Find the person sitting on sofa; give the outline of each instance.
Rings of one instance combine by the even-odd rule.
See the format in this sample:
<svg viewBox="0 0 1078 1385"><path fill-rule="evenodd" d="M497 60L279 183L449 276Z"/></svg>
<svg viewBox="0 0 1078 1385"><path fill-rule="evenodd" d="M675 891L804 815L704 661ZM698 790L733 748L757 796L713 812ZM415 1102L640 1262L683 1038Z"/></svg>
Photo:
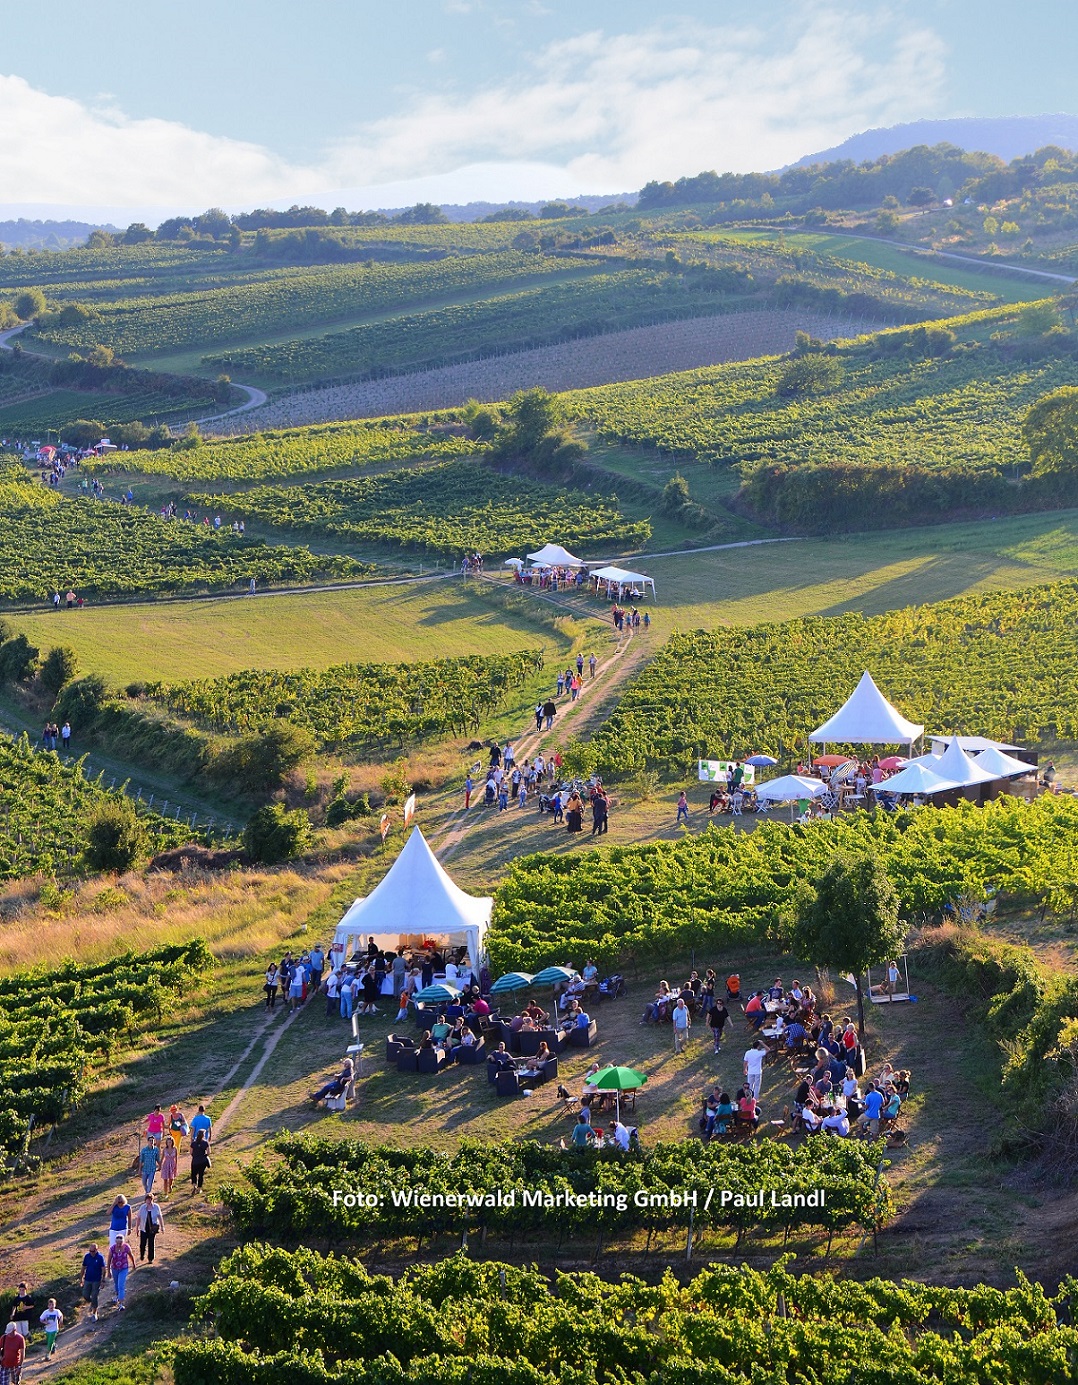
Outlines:
<svg viewBox="0 0 1078 1385"><path fill-rule="evenodd" d="M419 1045L419 1049L434 1049L435 1043L430 1030L423 1032Z"/></svg>
<svg viewBox="0 0 1078 1385"><path fill-rule="evenodd" d="M432 1027L430 1031L432 1038L439 1043L445 1040L451 1032L452 1027L444 1014L439 1014L436 1022Z"/></svg>
<svg viewBox="0 0 1078 1385"><path fill-rule="evenodd" d="M452 1060L459 1063L462 1052L466 1049L474 1048L478 1041L477 1037L471 1029L465 1028L461 1033L458 1040L453 1044L450 1051Z"/></svg>
<svg viewBox="0 0 1078 1385"><path fill-rule="evenodd" d="M568 1032L576 1026L579 1015L583 1013L578 1002L574 1000L569 1004L564 1017L559 1023L559 1027Z"/></svg>
<svg viewBox="0 0 1078 1385"><path fill-rule="evenodd" d="M538 1026L545 1025L549 1017L547 1013L541 1009L536 1002L532 1001L524 1007L522 1014L528 1016Z"/></svg>
<svg viewBox="0 0 1078 1385"><path fill-rule="evenodd" d="M509 1067L513 1065L513 1060L512 1056L508 1051L504 1042L500 1042L497 1046L488 1056L488 1062L497 1068Z"/></svg>

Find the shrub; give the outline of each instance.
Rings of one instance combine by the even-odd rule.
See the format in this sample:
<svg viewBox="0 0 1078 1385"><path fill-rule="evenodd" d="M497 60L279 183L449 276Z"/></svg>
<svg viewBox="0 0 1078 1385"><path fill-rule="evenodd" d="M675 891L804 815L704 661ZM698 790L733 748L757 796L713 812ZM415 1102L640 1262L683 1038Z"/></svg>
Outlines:
<svg viewBox="0 0 1078 1385"><path fill-rule="evenodd" d="M283 804L275 803L259 809L245 827L243 837L245 850L252 860L266 864L272 864L295 856L309 845L312 838L310 822L304 809L288 810Z"/></svg>
<svg viewBox="0 0 1078 1385"><path fill-rule="evenodd" d="M54 697L58 695L63 687L75 678L78 666L75 651L68 646L58 646L50 649L43 662L40 673L41 683Z"/></svg>
<svg viewBox="0 0 1078 1385"><path fill-rule="evenodd" d="M231 782L240 792L272 792L281 787L288 774L315 752L314 736L305 728L279 719L269 723L262 732L240 739L236 744L220 754L210 767L212 775L226 783Z"/></svg>
<svg viewBox="0 0 1078 1385"><path fill-rule="evenodd" d="M23 681L32 675L39 655L38 649L30 644L25 635L19 634L0 646L0 680L13 683Z"/></svg>
<svg viewBox="0 0 1078 1385"><path fill-rule="evenodd" d="M57 717L70 722L84 732L94 723L109 695L109 690L103 678L96 674L90 674L65 684L54 709ZM5 646L0 646L0 664L3 663Z"/></svg>
<svg viewBox="0 0 1078 1385"><path fill-rule="evenodd" d="M147 846L147 834L132 805L127 799L101 804L90 816L87 822L87 838L84 854L87 865L96 871L120 872L131 869L145 853Z"/></svg>

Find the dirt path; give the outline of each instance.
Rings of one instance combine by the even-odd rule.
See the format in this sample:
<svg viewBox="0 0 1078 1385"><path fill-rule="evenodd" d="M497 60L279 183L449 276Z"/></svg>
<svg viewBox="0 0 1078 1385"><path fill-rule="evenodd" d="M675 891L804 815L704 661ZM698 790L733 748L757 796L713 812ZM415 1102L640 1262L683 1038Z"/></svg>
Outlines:
<svg viewBox="0 0 1078 1385"><path fill-rule="evenodd" d="M263 391L255 387L232 382L235 388L243 391L247 396L246 401L240 405L216 414L195 420L198 425L209 424L247 412L265 405L268 400L268 395Z"/></svg>
<svg viewBox="0 0 1078 1385"><path fill-rule="evenodd" d="M631 628L621 633L613 652L597 663L595 678L585 677L577 701L563 704L551 730L536 731L534 723L513 741L517 762L533 757L552 743L560 743L566 732L579 735L600 722L605 715L604 703L636 669L646 654L645 643ZM477 810L482 800L473 794L472 808L466 811L461 800L433 834L433 848L443 861L448 859L459 849L472 827L486 819ZM536 592L535 596L570 613L579 614L581 608L575 603L544 592ZM477 783L477 795L483 792ZM589 666L585 660L585 674Z"/></svg>

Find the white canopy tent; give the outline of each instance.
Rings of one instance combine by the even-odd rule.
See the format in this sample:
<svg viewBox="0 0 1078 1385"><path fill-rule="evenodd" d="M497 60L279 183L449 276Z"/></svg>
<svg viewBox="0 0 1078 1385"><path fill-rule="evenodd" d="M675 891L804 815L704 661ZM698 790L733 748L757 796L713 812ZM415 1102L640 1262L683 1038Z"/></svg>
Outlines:
<svg viewBox="0 0 1078 1385"><path fill-rule="evenodd" d="M958 786L927 765L919 762L910 762L901 770L875 787L876 794L915 795L930 795L953 789Z"/></svg>
<svg viewBox="0 0 1078 1385"><path fill-rule="evenodd" d="M655 584L653 579L643 574L613 566L607 566L591 571L589 575L595 582L597 587L600 582L606 582L609 586L617 586L619 600L624 588L635 589L645 592L650 587L653 599L655 595Z"/></svg>
<svg viewBox="0 0 1078 1385"><path fill-rule="evenodd" d="M583 561L575 557L559 544L548 543L538 551L527 555L529 562L541 567L568 567L581 568L587 566Z"/></svg>
<svg viewBox="0 0 1078 1385"><path fill-rule="evenodd" d="M466 947L473 968L485 953L485 936L492 912L492 898L470 896L455 884L433 853L417 826L387 874L369 895L355 901L336 927L332 950L336 960L347 960L358 946L363 951L371 935L380 949L393 950L431 937L447 947Z"/></svg>
<svg viewBox="0 0 1078 1385"><path fill-rule="evenodd" d="M809 740L814 743L885 744L903 744L911 746L923 733L924 727L906 720L880 692L867 670L846 703L826 722L810 734Z"/></svg>
<svg viewBox="0 0 1078 1385"><path fill-rule="evenodd" d="M828 792L828 785L824 781L797 775L786 775L755 786L756 799L779 803L802 799L812 799Z"/></svg>
<svg viewBox="0 0 1078 1385"><path fill-rule="evenodd" d="M969 787L981 783L986 783L998 777L989 770L984 768L965 751L956 736L932 768L942 777L948 779L963 787Z"/></svg>
<svg viewBox="0 0 1078 1385"><path fill-rule="evenodd" d="M1037 773L1037 767L1016 759L997 747L993 746L978 754L974 762L978 768L988 771L998 778L1013 778Z"/></svg>
<svg viewBox="0 0 1078 1385"><path fill-rule="evenodd" d="M1022 748L1014 745L999 742L980 736L943 736L933 735L929 738L931 754L942 755L953 740L957 740L962 749L975 756L989 749L995 749L1005 752L1010 752Z"/></svg>

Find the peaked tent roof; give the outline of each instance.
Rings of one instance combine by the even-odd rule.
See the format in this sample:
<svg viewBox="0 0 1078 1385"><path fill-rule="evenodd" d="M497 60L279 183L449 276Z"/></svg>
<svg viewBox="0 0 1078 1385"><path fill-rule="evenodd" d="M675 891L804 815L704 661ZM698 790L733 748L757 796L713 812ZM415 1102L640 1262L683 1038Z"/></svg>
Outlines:
<svg viewBox="0 0 1078 1385"><path fill-rule="evenodd" d="M924 728L905 719L884 697L867 670L846 703L826 722L810 734L809 740L818 743L829 742L862 744L910 744L922 735Z"/></svg>
<svg viewBox="0 0 1078 1385"><path fill-rule="evenodd" d="M468 895L456 885L434 855L417 826L387 874L368 896L355 901L337 926L335 941L345 942L350 935L422 932L450 934L472 930L480 939L491 917L493 899Z"/></svg>
<svg viewBox="0 0 1078 1385"><path fill-rule="evenodd" d="M877 794L932 794L955 788L956 784L942 777L936 768L917 762L910 762L899 772L877 785L875 790Z"/></svg>
<svg viewBox="0 0 1078 1385"><path fill-rule="evenodd" d="M987 782L999 777L987 769L981 768L978 762L972 759L961 746L957 738L952 738L947 750L939 758L938 765L931 767L942 777L964 787Z"/></svg>
<svg viewBox="0 0 1078 1385"><path fill-rule="evenodd" d="M608 566L592 570L590 577L616 582L625 583L633 582L651 583L652 579L643 574L614 566Z"/></svg>
<svg viewBox="0 0 1078 1385"><path fill-rule="evenodd" d="M1020 747L1013 745L996 741L980 736L960 736L956 737L941 735L931 735L929 739L932 747L933 753L942 754L951 741L956 739L963 750L972 755L976 755L985 750L993 748L1006 752L1020 749Z"/></svg>
<svg viewBox="0 0 1078 1385"><path fill-rule="evenodd" d="M1037 767L1016 759L997 747L993 746L978 754L974 762L976 767L987 771L999 778L1007 778L1036 773Z"/></svg>
<svg viewBox="0 0 1078 1385"><path fill-rule="evenodd" d="M575 557L559 544L547 543L538 551L527 555L529 561L544 566L586 567L586 563Z"/></svg>

